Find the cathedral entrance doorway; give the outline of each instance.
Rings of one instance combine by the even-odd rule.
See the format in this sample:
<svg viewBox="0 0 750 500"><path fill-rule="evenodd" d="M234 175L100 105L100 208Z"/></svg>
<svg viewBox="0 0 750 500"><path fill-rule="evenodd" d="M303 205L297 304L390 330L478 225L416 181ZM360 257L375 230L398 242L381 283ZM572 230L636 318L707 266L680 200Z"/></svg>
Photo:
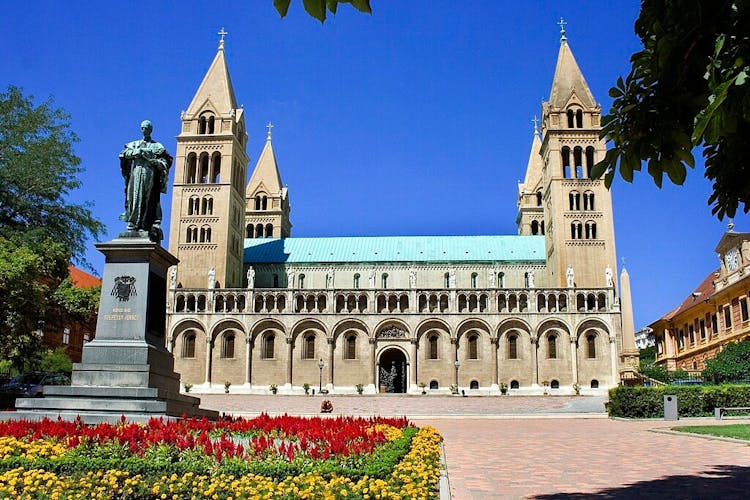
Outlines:
<svg viewBox="0 0 750 500"><path fill-rule="evenodd" d="M397 348L387 348L380 354L378 366L378 378L379 392L384 393L407 393L407 362L405 353Z"/></svg>

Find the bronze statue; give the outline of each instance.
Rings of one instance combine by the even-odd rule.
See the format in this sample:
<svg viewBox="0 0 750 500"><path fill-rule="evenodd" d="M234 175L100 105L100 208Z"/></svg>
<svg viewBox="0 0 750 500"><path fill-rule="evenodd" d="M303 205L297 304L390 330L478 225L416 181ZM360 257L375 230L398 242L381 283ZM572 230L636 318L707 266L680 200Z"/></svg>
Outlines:
<svg viewBox="0 0 750 500"><path fill-rule="evenodd" d="M172 163L172 157L161 144L152 140L151 135L154 126L149 120L145 120L140 124L144 139L131 142L125 145L125 149L119 154L121 170L125 183L125 213L121 215L120 219L126 222L128 231L146 232L151 240L159 243L163 238L163 233L160 226L162 218L162 211L160 203L161 193L166 193L169 169Z"/></svg>

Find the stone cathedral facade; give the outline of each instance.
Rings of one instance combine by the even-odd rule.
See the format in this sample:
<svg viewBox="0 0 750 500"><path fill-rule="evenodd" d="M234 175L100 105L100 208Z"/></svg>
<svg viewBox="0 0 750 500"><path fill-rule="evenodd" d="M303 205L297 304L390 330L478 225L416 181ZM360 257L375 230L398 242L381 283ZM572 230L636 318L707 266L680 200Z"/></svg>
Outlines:
<svg viewBox="0 0 750 500"><path fill-rule="evenodd" d="M273 385L282 393L303 393L305 383L335 393L354 393L359 384L365 393L465 390L468 394L497 394L504 385L513 393L535 394L603 391L628 377L637 365L628 275L623 269L618 284L611 196L601 180L589 180L588 171L606 152L599 134L601 112L563 34L549 99L543 103L541 125L534 130L525 178L518 188L517 235L293 238L289 192L282 182L270 132L249 179L245 113L237 104L224 55L223 42L187 110L181 114L182 126L177 142L171 218L170 251L181 260L172 270L168 298L167 341L183 384L193 384L193 392L223 392L228 382L231 392L268 392Z"/></svg>

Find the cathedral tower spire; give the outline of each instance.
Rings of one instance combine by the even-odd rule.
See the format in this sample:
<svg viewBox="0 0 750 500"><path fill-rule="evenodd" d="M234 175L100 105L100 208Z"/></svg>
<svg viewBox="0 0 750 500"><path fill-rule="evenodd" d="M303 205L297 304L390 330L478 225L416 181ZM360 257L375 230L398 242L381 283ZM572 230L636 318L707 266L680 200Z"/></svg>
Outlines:
<svg viewBox="0 0 750 500"><path fill-rule="evenodd" d="M542 137L540 151L543 162L541 186L544 191L544 219L546 223L546 243L548 254L549 281L551 286L566 286L566 270L570 265L574 269L576 286L596 288L608 286L605 270L616 262L611 196L603 181L590 179L591 168L606 154L605 142L599 138L601 107L596 102L576 61L563 29L549 100L542 104Z"/></svg>
<svg viewBox="0 0 750 500"><path fill-rule="evenodd" d="M206 287L211 275L209 286L224 287L239 287L242 283L242 275L244 192L248 160L246 152L247 138L243 108L238 108L225 57L224 38L227 33L221 28L219 48L189 106L181 115L182 127L177 139L177 149L170 236L170 251L180 259L176 279L184 287Z"/></svg>
<svg viewBox="0 0 750 500"><path fill-rule="evenodd" d="M272 144L272 131L273 125L269 122L266 142L248 183L246 187L245 238L285 238L290 236L291 230L291 225L289 217L290 209L287 188L283 186Z"/></svg>

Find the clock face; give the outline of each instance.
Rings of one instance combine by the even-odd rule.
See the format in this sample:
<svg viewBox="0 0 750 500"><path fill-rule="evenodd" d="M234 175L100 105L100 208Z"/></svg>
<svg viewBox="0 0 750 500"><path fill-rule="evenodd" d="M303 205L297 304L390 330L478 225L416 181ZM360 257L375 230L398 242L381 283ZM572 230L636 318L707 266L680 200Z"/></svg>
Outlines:
<svg viewBox="0 0 750 500"><path fill-rule="evenodd" d="M725 255L725 262L728 270L733 271L738 268L739 260L739 255L737 249L730 249Z"/></svg>

